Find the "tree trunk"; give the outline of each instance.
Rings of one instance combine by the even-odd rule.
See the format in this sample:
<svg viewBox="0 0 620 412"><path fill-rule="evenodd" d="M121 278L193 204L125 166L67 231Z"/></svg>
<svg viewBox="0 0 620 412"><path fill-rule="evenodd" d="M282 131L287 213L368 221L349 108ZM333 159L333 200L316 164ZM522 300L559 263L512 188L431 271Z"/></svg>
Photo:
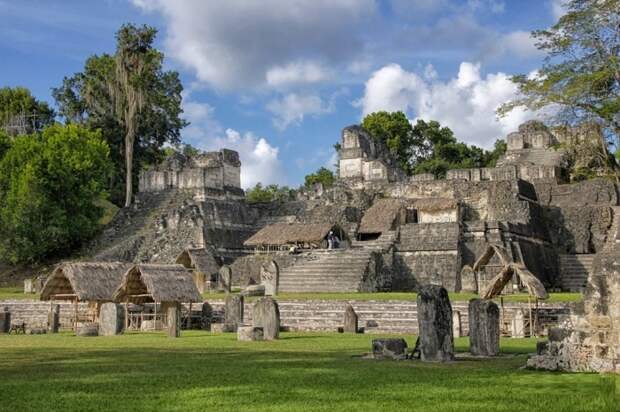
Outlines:
<svg viewBox="0 0 620 412"><path fill-rule="evenodd" d="M125 146L126 168L126 192L125 207L132 205L133 189L133 181L132 170L133 162L134 140L134 136L129 132L128 132L125 139Z"/></svg>

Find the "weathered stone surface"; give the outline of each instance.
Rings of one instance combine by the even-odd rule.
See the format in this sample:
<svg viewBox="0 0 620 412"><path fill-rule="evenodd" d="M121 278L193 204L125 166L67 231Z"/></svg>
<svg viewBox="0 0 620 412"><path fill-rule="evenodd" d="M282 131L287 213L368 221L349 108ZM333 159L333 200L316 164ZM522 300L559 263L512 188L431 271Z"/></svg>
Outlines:
<svg viewBox="0 0 620 412"><path fill-rule="evenodd" d="M99 334L102 336L111 336L120 334L123 332L125 319L125 312L123 306L116 303L108 302L101 305L99 320Z"/></svg>
<svg viewBox="0 0 620 412"><path fill-rule="evenodd" d="M456 337L460 337L464 336L462 326L461 319L461 315L460 311L453 311L453 322L452 320L453 328L453 336Z"/></svg>
<svg viewBox="0 0 620 412"><path fill-rule="evenodd" d="M265 297L258 300L253 307L253 326L258 327L263 329L264 340L271 340L278 339L280 327L280 314L277 302L272 297Z"/></svg>
<svg viewBox="0 0 620 412"><path fill-rule="evenodd" d="M95 323L83 323L85 324L78 325L76 329L76 336L98 336L98 325Z"/></svg>
<svg viewBox="0 0 620 412"><path fill-rule="evenodd" d="M232 275L232 271L230 267L225 265L220 268L218 276L218 290L223 291L229 293L231 292Z"/></svg>
<svg viewBox="0 0 620 412"><path fill-rule="evenodd" d="M261 266L261 270L260 274L261 280L261 284L264 285L265 290L264 294L268 296L273 296L277 295L278 291L279 277L279 268L277 264L273 259L266 265Z"/></svg>
<svg viewBox="0 0 620 412"><path fill-rule="evenodd" d="M525 337L525 320L523 312L521 309L517 309L514 314L511 323L511 337L516 338L521 338Z"/></svg>
<svg viewBox="0 0 620 412"><path fill-rule="evenodd" d="M166 312L167 316L167 330L168 336L172 338L176 338L180 337L181 325L181 316L179 306L174 304L167 308Z"/></svg>
<svg viewBox="0 0 620 412"><path fill-rule="evenodd" d="M216 333L229 333L236 332L237 328L236 325L234 325L223 323L215 323L211 324L211 332Z"/></svg>
<svg viewBox="0 0 620 412"><path fill-rule="evenodd" d="M9 332L11 324L11 312L10 312L8 307L4 307L0 309L0 334L7 333Z"/></svg>
<svg viewBox="0 0 620 412"><path fill-rule="evenodd" d="M243 324L244 316L244 300L243 296L237 295L228 295L225 300L224 319L224 323L228 325L233 328L235 332L238 325Z"/></svg>
<svg viewBox="0 0 620 412"><path fill-rule="evenodd" d="M243 325L238 327L237 332L237 339L240 341L254 341L263 340L263 328L252 326Z"/></svg>
<svg viewBox="0 0 620 412"><path fill-rule="evenodd" d="M243 289L241 293L242 296L265 296L266 293L264 285L250 285Z"/></svg>
<svg viewBox="0 0 620 412"><path fill-rule="evenodd" d="M496 356L499 352L500 328L500 316L499 307L492 300L472 299L469 303L469 330L470 350L471 354L478 356Z"/></svg>
<svg viewBox="0 0 620 412"><path fill-rule="evenodd" d="M42 328L34 327L36 328L31 328L27 329L26 334L31 335L36 335L45 334L47 333L47 329L46 328Z"/></svg>
<svg viewBox="0 0 620 412"><path fill-rule="evenodd" d="M400 339L373 339L372 344L372 351L374 359L386 359L405 360L407 357L407 342L402 338Z"/></svg>
<svg viewBox="0 0 620 412"><path fill-rule="evenodd" d="M421 357L422 361L449 361L454 359L454 350L452 324L452 309L446 289L436 285L427 285L421 287L418 293L417 299L420 346Z"/></svg>
<svg viewBox="0 0 620 412"><path fill-rule="evenodd" d="M30 294L35 293L35 289L33 279L25 279L24 282L24 293L26 294Z"/></svg>
<svg viewBox="0 0 620 412"><path fill-rule="evenodd" d="M48 313L48 329L49 333L58 333L60 324L60 306L58 305L53 305L53 306Z"/></svg>
<svg viewBox="0 0 620 412"><path fill-rule="evenodd" d="M204 330L211 330L211 324L212 320L213 310L212 306L207 302L202 303L201 320L201 329Z"/></svg>
<svg viewBox="0 0 620 412"><path fill-rule="evenodd" d="M343 331L346 333L358 333L358 316L354 309L351 305L347 305L344 314L344 324Z"/></svg>

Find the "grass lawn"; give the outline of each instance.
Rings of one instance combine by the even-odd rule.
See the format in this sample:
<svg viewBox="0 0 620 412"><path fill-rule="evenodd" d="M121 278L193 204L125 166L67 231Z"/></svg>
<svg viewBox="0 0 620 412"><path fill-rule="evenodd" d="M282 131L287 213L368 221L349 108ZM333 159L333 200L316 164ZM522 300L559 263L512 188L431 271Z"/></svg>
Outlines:
<svg viewBox="0 0 620 412"><path fill-rule="evenodd" d="M24 294L24 287L5 287L0 289L0 301L5 300L21 300L28 299L39 300L39 294Z"/></svg>
<svg viewBox="0 0 620 412"><path fill-rule="evenodd" d="M184 331L180 339L171 339L159 333L89 338L67 334L31 336L0 335L0 410L14 411L97 410L139 410L296 411L384 411L439 410L462 411L614 411L619 403L620 382L611 376L541 372L521 370L527 352L534 351L535 341L528 339L502 340L503 357L494 359L462 360L447 364L424 364L412 361L374 361L353 357L369 350L373 335L342 335L330 333L284 333L278 342L238 342L233 334L214 334L198 331ZM467 350L467 338L456 341L458 351ZM414 336L407 336L408 343L413 346Z"/></svg>

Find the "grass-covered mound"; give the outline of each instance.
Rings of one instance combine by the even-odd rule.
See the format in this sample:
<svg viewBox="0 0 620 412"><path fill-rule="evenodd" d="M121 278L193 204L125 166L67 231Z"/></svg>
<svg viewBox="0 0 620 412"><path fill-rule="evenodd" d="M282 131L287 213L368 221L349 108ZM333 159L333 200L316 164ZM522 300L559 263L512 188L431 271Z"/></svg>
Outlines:
<svg viewBox="0 0 620 412"><path fill-rule="evenodd" d="M534 351L535 341L528 339L502 339L503 358L460 361L448 364L427 364L411 361L376 361L353 357L369 350L373 335L342 335L327 333L282 334L282 340L271 342L238 342L233 334L217 335L199 331L184 331L180 339L170 339L160 333L134 334L112 337L80 338L68 334L32 336L0 336L0 378L1 410L15 411L26 410L162 410L273 411L316 410L335 411L430 410L559 411L609 411L618 406L614 393L620 389L614 379L593 374L573 374L538 372L519 369L525 364L526 353ZM457 340L457 351L467 351L467 342L466 338ZM412 346L416 338L407 335L407 342Z"/></svg>

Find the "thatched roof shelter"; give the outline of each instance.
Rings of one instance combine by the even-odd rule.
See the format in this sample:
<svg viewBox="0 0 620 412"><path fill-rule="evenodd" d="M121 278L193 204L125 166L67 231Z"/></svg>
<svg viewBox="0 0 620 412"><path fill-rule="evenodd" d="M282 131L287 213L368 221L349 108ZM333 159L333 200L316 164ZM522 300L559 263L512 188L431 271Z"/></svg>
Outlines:
<svg viewBox="0 0 620 412"><path fill-rule="evenodd" d="M255 247L264 246L278 246L298 244L305 244L314 247L319 247L330 231L333 230L338 236L342 232L338 226L330 223L305 224L299 223L287 224L289 223L279 223L270 225L264 227L251 237L244 242L245 246Z"/></svg>
<svg viewBox="0 0 620 412"><path fill-rule="evenodd" d="M404 212L404 203L401 199L387 198L379 199L364 213L358 230L358 234L371 234L382 233L394 229L395 224L400 214Z"/></svg>
<svg viewBox="0 0 620 412"><path fill-rule="evenodd" d="M113 298L115 302L122 302L141 303L154 302L161 303L166 302L187 303L202 302L202 298L189 271L181 265L139 264L130 268L124 275L120 284L114 293Z"/></svg>
<svg viewBox="0 0 620 412"><path fill-rule="evenodd" d="M130 268L132 264L116 262L66 262L58 265L48 279L43 287L40 298L42 300L76 300L90 302L112 302L114 292L121 283L124 273Z"/></svg>
<svg viewBox="0 0 620 412"><path fill-rule="evenodd" d="M513 275L517 275L522 283L528 291L528 294L538 299L547 299L549 296L544 286L536 276L531 273L524 265L515 263L510 263L503 268L489 283L486 289L481 295L483 299L491 299L499 295Z"/></svg>
<svg viewBox="0 0 620 412"><path fill-rule="evenodd" d="M204 248L198 249L186 249L176 259L175 263L183 265L185 267L207 275L211 274L218 273L220 266L216 259L210 251Z"/></svg>

